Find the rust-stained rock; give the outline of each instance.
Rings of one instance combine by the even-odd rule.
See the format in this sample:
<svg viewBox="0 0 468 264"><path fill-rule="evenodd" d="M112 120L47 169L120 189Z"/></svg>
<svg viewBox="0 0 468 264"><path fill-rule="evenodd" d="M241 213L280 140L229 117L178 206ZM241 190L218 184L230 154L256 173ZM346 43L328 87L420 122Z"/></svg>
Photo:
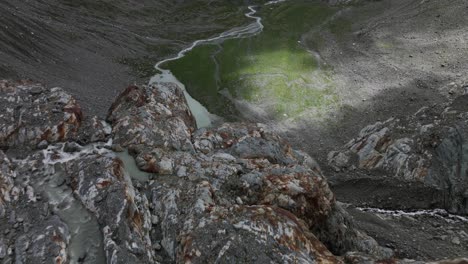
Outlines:
<svg viewBox="0 0 468 264"><path fill-rule="evenodd" d="M104 248L108 260L114 260L118 263L155 263L149 234L151 223L146 197L135 190L128 174L124 169L122 161L117 158L109 151L102 154L90 154L76 160L65 163L67 174L74 183L74 192L76 196L84 205L90 211L96 216L104 236Z"/></svg>
<svg viewBox="0 0 468 264"><path fill-rule="evenodd" d="M449 103L420 109L416 114L399 119L392 118L384 122L378 122L362 129L358 136L346 144L341 150L332 152L328 156L329 164L338 171L359 168L363 170L373 172L377 171L401 181L419 182L431 187L435 187L448 194L449 198L445 205L446 209L455 213L468 214L468 208L468 159L466 154L468 150L468 113L466 107L459 107L468 104L467 96L462 96ZM356 155L357 159L350 159Z"/></svg>
<svg viewBox="0 0 468 264"><path fill-rule="evenodd" d="M101 123L99 128L98 121L89 119L85 119L80 106L72 96L65 92L60 88L46 88L40 84L29 81L22 81L14 82L2 80L0 84L0 149L18 148L23 149L34 149L38 147L42 148L53 143L84 138L80 133L87 133L95 135L87 139L88 142L94 141L103 140L109 135L110 131ZM92 132L86 131L82 128L85 123L93 123L84 127L94 130Z"/></svg>
<svg viewBox="0 0 468 264"><path fill-rule="evenodd" d="M15 177L15 173L12 167L12 165L10 161L6 156L0 149L0 216L3 216L5 214L4 207L5 203L10 202L11 198L10 197L10 192L12 189L14 185L13 184L13 178Z"/></svg>
<svg viewBox="0 0 468 264"><path fill-rule="evenodd" d="M156 252L165 262L190 263L207 263L219 261L247 262L330 263L340 262L326 247L331 247L333 253L340 254L349 250L358 250L384 258L391 256L391 251L382 248L371 238L355 230L346 213L336 204L334 196L315 161L305 153L295 150L284 140L261 124L226 123L218 127L195 130L195 122L188 109L181 89L173 85L130 87L120 95L110 110L108 120L112 123L114 143L126 148L135 158L137 166L144 171L155 173L152 185L152 212L163 224L156 226L156 235L151 235L161 246L162 250ZM249 249L256 249L252 252L272 252L264 255L245 253Z"/></svg>
<svg viewBox="0 0 468 264"><path fill-rule="evenodd" d="M137 158L139 168L145 171L153 173L159 172L159 167L160 157L152 150L158 148L164 151L180 150L185 151L194 149L191 142L191 134L196 128L196 122L190 111L183 94L183 91L174 84L167 84L157 87L142 87L130 86L123 92L118 97L110 109L107 120L112 124L113 130L113 137L114 143L130 150L132 155Z"/></svg>

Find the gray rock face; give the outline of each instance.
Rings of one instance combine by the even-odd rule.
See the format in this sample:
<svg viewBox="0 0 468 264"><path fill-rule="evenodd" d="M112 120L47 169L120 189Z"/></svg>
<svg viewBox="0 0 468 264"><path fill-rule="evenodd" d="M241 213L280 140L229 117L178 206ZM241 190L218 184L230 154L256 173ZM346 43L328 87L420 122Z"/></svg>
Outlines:
<svg viewBox="0 0 468 264"><path fill-rule="evenodd" d="M130 87L119 96L108 113L110 125L95 118L87 119L70 127L64 138L48 138L42 147L35 149L42 140L33 133L31 137L4 137L5 154L0 151L0 201L2 212L0 226L8 230L0 234L0 258L6 262L31 263L68 263L73 260L91 263L94 256L87 255L77 238L80 233L89 234L93 223L97 242L107 263L351 263L357 260L373 261L391 258L392 251L378 245L374 239L359 231L349 216L337 202L316 162L305 153L292 149L288 143L261 124L228 123L217 127L197 129L181 89L174 85ZM384 138L387 132L382 126L364 131L361 138L350 145L351 150L330 154L339 170L351 167L353 162L362 162L354 166L377 166L393 168L411 156L417 139L411 138L387 142ZM453 157L459 155L456 145L463 141L461 133L451 129L452 133L447 142L437 140L438 148L434 153L445 167L453 167ZM48 107L40 125L29 121L25 123L30 131L44 131L70 117L62 111L59 119L46 119L53 114ZM85 208L95 222L87 221L77 234L76 222L67 215L67 208ZM135 158L135 164L119 159L111 149L126 150ZM395 169L402 178L421 178L411 170ZM35 86L23 83L17 88L29 98ZM7 157L11 150L17 150L28 157L24 161ZM40 94L50 98L41 102L54 102L47 89ZM18 119L12 119L1 124L6 127L16 124ZM150 178L141 177L135 166L147 172ZM104 143L111 132L114 145ZM70 102L75 102L71 96L61 96ZM34 112L23 112L24 116L32 116ZM83 142L101 142L84 146Z"/></svg>
<svg viewBox="0 0 468 264"><path fill-rule="evenodd" d="M108 120L112 125L113 130L112 132L114 144L127 148L135 156L138 165L141 170L153 173L158 173L162 167L163 172L168 167L167 162L162 164L157 163L159 152L163 152L169 150L178 150L182 151L194 149L190 141L191 132L196 129L195 121L185 101L182 91L175 85L166 85L151 89L153 88L144 89L134 86L127 88L116 100L109 111Z"/></svg>
<svg viewBox="0 0 468 264"><path fill-rule="evenodd" d="M73 137L77 130L82 120L82 115L81 110L74 99L62 90L58 88L47 90L40 85L27 82L16 83L4 82L0 82L0 88L2 92L1 102L2 110L0 134L0 143L2 147L6 147L30 145L34 146L43 140L52 143L66 140Z"/></svg>
<svg viewBox="0 0 468 264"><path fill-rule="evenodd" d="M105 123L99 121L95 118L85 120L81 108L74 98L65 92L60 88L47 89L40 84L27 81L14 82L4 81L0 81L0 108L1 112L0 117L0 149L18 148L25 149L45 148L47 144L72 140L86 139L88 141L95 141L105 138L110 132ZM86 130L81 127L92 127L94 134L88 137Z"/></svg>
<svg viewBox="0 0 468 264"><path fill-rule="evenodd" d="M7 203L11 201L10 193L13 187L13 179L15 176L14 169L13 171L11 163L9 160L1 150L0 151L0 217L3 217L5 214L5 210L4 206L6 202Z"/></svg>
<svg viewBox="0 0 468 264"><path fill-rule="evenodd" d="M154 181L149 187L152 191L152 215L156 215L162 224L157 226L153 238L159 240L164 253L155 252L167 261L206 263L220 261L267 261L279 262L285 261L312 263L328 260L334 262L338 261L322 242L325 242L336 255L349 250L365 251L383 258L391 256L391 252L379 247L373 239L355 230L345 214L337 204L317 164L306 154L293 150L286 142L260 125L238 124L225 124L217 128L201 129L193 133L195 125L180 89L174 86L131 88L121 94L109 113L109 120L112 124L115 142L129 149L136 159L138 166L143 170L156 173ZM247 253L252 249L266 254ZM243 256L238 252L247 252ZM214 235L217 242L213 242Z"/></svg>
<svg viewBox="0 0 468 264"><path fill-rule="evenodd" d="M384 171L386 175L405 181L414 182L421 182L429 186L434 186L447 194L448 200L446 207L450 212L468 214L468 195L466 191L468 187L468 146L466 142L468 138L468 110L466 106L468 102L465 95L444 106L430 107L423 108L413 115L400 119L391 119L368 126L361 131L358 137L352 140L340 150L329 154L329 163L338 171L343 170L345 171L355 167L369 171Z"/></svg>
<svg viewBox="0 0 468 264"><path fill-rule="evenodd" d="M68 250L70 235L67 225L57 216L52 214L47 203L41 202L37 199L33 189L26 181L21 184L15 184L16 172L13 168L13 163L0 150L0 188L1 192L0 201L0 224L3 228L0 234L0 258L4 263L8 263L13 260L17 263L68 263L69 259L69 254Z"/></svg>
<svg viewBox="0 0 468 264"><path fill-rule="evenodd" d="M39 226L35 226L33 229L18 237L15 243L15 263L68 263L68 251L67 249L70 237L67 226L60 220L58 216L51 216L50 218L43 222Z"/></svg>
<svg viewBox="0 0 468 264"><path fill-rule="evenodd" d="M85 207L97 217L101 230L104 235L104 247L108 263L154 263L151 241L148 236L151 226L151 219L149 214L147 198L134 189L129 175L124 171L122 161L118 159L111 153L91 154L69 162L65 164L75 196L83 203Z"/></svg>

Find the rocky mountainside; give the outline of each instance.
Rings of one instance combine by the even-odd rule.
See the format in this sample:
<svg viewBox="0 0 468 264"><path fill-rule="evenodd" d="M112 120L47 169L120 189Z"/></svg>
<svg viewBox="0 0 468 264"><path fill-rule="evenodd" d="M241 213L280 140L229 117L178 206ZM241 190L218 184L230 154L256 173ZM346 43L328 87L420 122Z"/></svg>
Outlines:
<svg viewBox="0 0 468 264"><path fill-rule="evenodd" d="M78 0L28 1L5 0L0 3L0 74L1 78L14 79L32 78L48 85L67 87L68 91L81 100L83 108L103 117L112 100L120 91L114 87L126 87L129 83L146 82L146 78L154 74L153 64L168 55L176 53L193 40L213 35L245 22L240 1L233 1L181 0L175 1L159 0L129 1L125 0L109 1Z"/></svg>
<svg viewBox="0 0 468 264"><path fill-rule="evenodd" d="M340 151L334 151L329 154L329 162L337 172L344 171L346 175L340 175L335 178L354 180L360 177L358 172L370 175L379 174L375 178L385 177L390 181L402 183L422 183L422 188L433 189L435 195L431 197L421 197L420 208L426 208L437 207L446 209L450 212L458 214L468 214L468 166L467 153L468 95L461 95L449 103L422 108L414 114L400 119L393 118L386 121L367 126L360 132L358 137L352 140ZM411 209L412 204L408 203L406 208ZM463 94L468 91L459 91ZM406 202L398 201L403 204Z"/></svg>
<svg viewBox="0 0 468 264"><path fill-rule="evenodd" d="M294 150L284 140L260 125L234 123L208 129L198 129L180 88L174 85L146 87L129 87L117 98L109 112L107 122L84 115L75 99L59 88L48 89L36 83L1 81L0 96L2 110L1 137L0 225L3 231L0 235L0 257L3 263L103 263L222 263L226 262L289 263L359 263L365 259L388 259L392 257L392 251L377 244L375 240L358 230L350 217L337 202L319 168L312 158L302 152ZM133 164L117 157L116 152L126 150L136 159ZM131 169L133 165L148 173L141 178L141 171ZM85 217L76 222L77 216ZM395 263L407 262L391 260Z"/></svg>
<svg viewBox="0 0 468 264"><path fill-rule="evenodd" d="M361 208L360 210L350 209L349 211L357 221L359 226L375 237L380 242L400 250L398 255L432 259L443 254L447 256L466 256L468 251L466 244L468 240L467 227L467 205L468 175L466 155L468 100L464 86L454 86L448 102L444 104L435 104L422 108L415 113L401 118L393 118L367 126L358 135L339 150L330 152L328 156L329 167L334 171L329 179L333 190L341 201ZM407 243L409 239L414 243ZM396 231L393 235L390 230Z"/></svg>
<svg viewBox="0 0 468 264"><path fill-rule="evenodd" d="M75 0L27 1L3 0L0 5L0 263L403 263L468 263L468 126L467 31L466 0L294 0L269 2L265 0L141 0ZM161 68L170 69L172 78L157 77L151 86L136 86L155 74L155 62L176 54L197 39L212 38L222 32L242 32L257 27L256 33L203 44ZM232 107L216 98L230 97L226 83L252 100L250 104L236 96L236 104L242 112L235 120L250 120L250 123L224 123L221 112ZM196 127L201 113L192 104L194 98L210 111L215 121L210 127ZM297 115L257 115L263 104L280 110L284 106L305 111ZM207 106L205 98L213 98L220 110ZM9 81L31 77L35 80ZM192 90L199 81L199 90Z"/></svg>

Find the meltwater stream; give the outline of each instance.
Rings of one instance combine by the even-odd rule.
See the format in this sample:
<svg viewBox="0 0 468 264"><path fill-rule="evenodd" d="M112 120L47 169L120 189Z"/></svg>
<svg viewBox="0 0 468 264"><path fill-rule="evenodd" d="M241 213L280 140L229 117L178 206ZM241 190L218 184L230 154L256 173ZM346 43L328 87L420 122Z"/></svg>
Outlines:
<svg viewBox="0 0 468 264"><path fill-rule="evenodd" d="M451 214L447 212L447 211L443 209L421 210L412 211L394 210L388 210L377 208L371 208L357 207L356 209L364 212L368 212L376 214L386 215L398 217L403 216L428 216L442 219L448 222L463 222L468 223L468 218L463 216Z"/></svg>
<svg viewBox="0 0 468 264"><path fill-rule="evenodd" d="M254 36L262 32L264 27L261 17L255 16L257 12L254 6L248 6L248 12L244 15L247 17L255 20L255 22L243 27L239 27L226 31L215 37L195 41L188 47L180 51L176 56L168 58L159 62L154 67L161 72L152 77L149 83L151 84L158 83L174 83L183 88L186 99L199 128L203 127L207 127L211 125L214 115L208 112L206 108L192 97L190 95L186 90L184 85L172 74L170 70L164 69L161 66L165 63L183 58L185 55L196 47L202 44L213 43L221 43L226 40L233 39L245 38ZM270 5L280 3L287 0L274 0L266 3L265 5Z"/></svg>
<svg viewBox="0 0 468 264"><path fill-rule="evenodd" d="M64 144L51 145L43 151L45 172L41 181L35 182L35 189L45 193L50 202L54 207L54 211L65 223L69 227L71 236L69 248L70 260L70 264L85 263L105 263L106 260L104 251L103 238L96 217L88 211L82 203L74 197L72 189L65 184L65 173L61 164L68 162L90 153L111 154L111 152L103 147L111 145L109 141L108 143L98 143L83 147L79 151L71 153L64 151Z"/></svg>
<svg viewBox="0 0 468 264"><path fill-rule="evenodd" d="M74 197L72 189L65 184L65 173L60 165L90 154L108 155L112 157L118 157L124 162L125 176L126 180L133 180L143 182L149 180L149 174L143 172L138 169L134 160L127 152L115 153L108 149L112 145L112 141L105 143L96 143L85 146L75 145L78 149L74 152L69 152L65 151L65 144L62 143L51 145L43 151L44 177L34 183L35 189L45 194L54 208L54 211L65 223L69 227L71 236L69 248L70 260L70 264L87 263L105 263L106 259L104 249L102 232L95 216L88 211L82 203ZM132 183L128 185L132 188Z"/></svg>

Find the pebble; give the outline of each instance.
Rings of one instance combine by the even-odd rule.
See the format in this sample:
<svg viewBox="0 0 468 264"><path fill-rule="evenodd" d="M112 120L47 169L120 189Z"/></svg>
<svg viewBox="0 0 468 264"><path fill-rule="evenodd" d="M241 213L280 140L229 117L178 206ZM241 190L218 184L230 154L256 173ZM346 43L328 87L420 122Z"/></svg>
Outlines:
<svg viewBox="0 0 468 264"><path fill-rule="evenodd" d="M162 247L160 243L156 242L153 244L153 249L157 251L161 250Z"/></svg>
<svg viewBox="0 0 468 264"><path fill-rule="evenodd" d="M38 149L41 150L46 149L48 146L49 145L47 141L46 140L42 140L37 146Z"/></svg>
<svg viewBox="0 0 468 264"><path fill-rule="evenodd" d="M447 235L443 235L439 236L435 236L434 239L445 241L448 237Z"/></svg>
<svg viewBox="0 0 468 264"><path fill-rule="evenodd" d="M452 243L456 245L460 245L460 243L461 243L459 238L458 237L454 237L451 241Z"/></svg>
<svg viewBox="0 0 468 264"><path fill-rule="evenodd" d="M125 150L121 145L117 144L113 144L111 147L112 150L116 152L124 152Z"/></svg>
<svg viewBox="0 0 468 264"><path fill-rule="evenodd" d="M458 233L461 235L461 236L466 238L467 236L468 238L468 234L464 231L463 230Z"/></svg>
<svg viewBox="0 0 468 264"><path fill-rule="evenodd" d="M159 217L156 215L152 215L151 217L151 221L153 225L157 225L159 222Z"/></svg>
<svg viewBox="0 0 468 264"><path fill-rule="evenodd" d="M13 210L10 214L9 218L8 223L12 224L15 223L16 216L16 212L14 211Z"/></svg>

